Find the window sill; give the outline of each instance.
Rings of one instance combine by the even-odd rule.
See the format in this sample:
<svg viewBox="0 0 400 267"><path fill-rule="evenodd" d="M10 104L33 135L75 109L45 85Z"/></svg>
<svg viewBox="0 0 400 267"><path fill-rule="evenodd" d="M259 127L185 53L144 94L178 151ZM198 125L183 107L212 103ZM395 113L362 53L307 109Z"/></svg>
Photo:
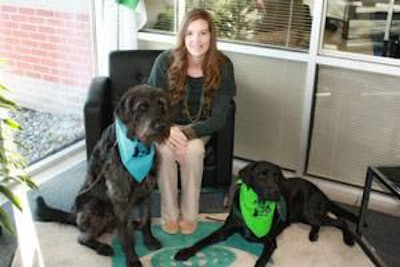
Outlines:
<svg viewBox="0 0 400 267"><path fill-rule="evenodd" d="M258 46L246 44L242 44L226 42L218 41L218 48L224 51L245 54L249 55L260 56L278 59L283 59L292 61L303 62L307 62L309 57L308 53L302 52L290 51L282 49L265 47ZM156 42L170 44L175 44L175 36L173 35L156 33L146 32L138 32L138 39L144 41Z"/></svg>

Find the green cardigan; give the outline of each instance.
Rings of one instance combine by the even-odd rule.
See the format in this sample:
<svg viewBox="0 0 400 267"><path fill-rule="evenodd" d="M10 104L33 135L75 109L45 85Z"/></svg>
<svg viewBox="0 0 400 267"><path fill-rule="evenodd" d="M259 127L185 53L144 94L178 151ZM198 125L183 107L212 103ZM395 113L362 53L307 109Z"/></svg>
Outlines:
<svg viewBox="0 0 400 267"><path fill-rule="evenodd" d="M191 117L196 117L199 111L200 106L202 103L203 77L199 78L195 78L188 76L186 80L186 94L188 106L186 112L184 105L185 99L181 99L178 106L172 107L173 113L173 122L180 125L184 125L183 130L188 139L192 139L210 135L220 129L226 119L230 101L236 94L236 87L232 62L225 55L226 61L221 67L222 76L220 85L214 98L212 108L210 114L202 114L199 120L192 121L187 114L189 113ZM168 79L169 61L171 50L168 50L161 53L156 59L151 71L148 81L149 85L162 88L168 91Z"/></svg>

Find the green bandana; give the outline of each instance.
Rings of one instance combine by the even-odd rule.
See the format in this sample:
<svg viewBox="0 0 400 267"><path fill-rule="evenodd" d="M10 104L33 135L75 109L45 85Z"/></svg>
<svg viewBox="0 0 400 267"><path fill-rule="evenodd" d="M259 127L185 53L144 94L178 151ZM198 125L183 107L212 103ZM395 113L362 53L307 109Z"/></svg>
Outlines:
<svg viewBox="0 0 400 267"><path fill-rule="evenodd" d="M256 193L249 187L244 183L239 180L240 188L240 208L245 222L247 226L253 233L256 237L260 238L266 236L269 232L272 226L274 215L275 210L277 206L277 202L267 200L263 202L260 202Z"/></svg>

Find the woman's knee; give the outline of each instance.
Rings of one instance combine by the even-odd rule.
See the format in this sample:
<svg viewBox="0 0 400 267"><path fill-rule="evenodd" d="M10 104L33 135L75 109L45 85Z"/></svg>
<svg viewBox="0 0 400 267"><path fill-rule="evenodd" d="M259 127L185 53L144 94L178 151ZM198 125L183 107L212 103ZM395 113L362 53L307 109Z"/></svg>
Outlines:
<svg viewBox="0 0 400 267"><path fill-rule="evenodd" d="M203 140L199 139L193 139L188 142L187 152L188 156L195 157L199 157L203 158L205 154L205 145Z"/></svg>
<svg viewBox="0 0 400 267"><path fill-rule="evenodd" d="M174 151L168 145L164 144L161 144L157 145L157 151L160 158L161 159L165 158L169 159L173 159L174 157Z"/></svg>

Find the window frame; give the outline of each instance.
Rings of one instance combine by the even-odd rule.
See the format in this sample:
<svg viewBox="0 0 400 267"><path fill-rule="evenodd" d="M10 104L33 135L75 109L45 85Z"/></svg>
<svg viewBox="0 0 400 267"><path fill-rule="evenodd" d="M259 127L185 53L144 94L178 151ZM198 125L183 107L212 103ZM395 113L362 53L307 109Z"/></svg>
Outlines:
<svg viewBox="0 0 400 267"><path fill-rule="evenodd" d="M245 44L223 41L218 41L218 48L224 51L277 59L299 62L307 64L306 76L304 86L304 92L302 120L301 125L299 157L299 168L295 171L299 175L304 175L306 172L306 167L308 155L308 140L310 137L310 127L312 120L312 103L317 74L318 65L343 68L352 70L369 72L383 74L400 77L400 59L388 58L336 51L330 51L322 48L323 42L322 42L325 29L325 21L327 9L327 0L312 0L312 20L310 36L309 49L305 51L293 51L280 48L263 47L250 44ZM138 32L138 41L144 41L171 44L175 44L175 36L172 34L162 34L147 32ZM175 4L178 5L185 0L175 0ZM182 16L182 9L177 8Z"/></svg>

